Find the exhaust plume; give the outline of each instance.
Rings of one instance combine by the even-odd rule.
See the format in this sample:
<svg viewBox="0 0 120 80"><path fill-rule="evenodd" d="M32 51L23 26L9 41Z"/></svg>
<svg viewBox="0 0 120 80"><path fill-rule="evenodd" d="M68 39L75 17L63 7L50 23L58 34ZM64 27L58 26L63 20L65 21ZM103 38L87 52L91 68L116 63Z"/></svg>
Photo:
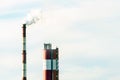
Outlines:
<svg viewBox="0 0 120 80"><path fill-rule="evenodd" d="M29 14L27 16L25 20L25 24L28 25L34 24L38 21L40 20L41 15L41 11L36 9L37 10L33 9L35 10L31 10Z"/></svg>

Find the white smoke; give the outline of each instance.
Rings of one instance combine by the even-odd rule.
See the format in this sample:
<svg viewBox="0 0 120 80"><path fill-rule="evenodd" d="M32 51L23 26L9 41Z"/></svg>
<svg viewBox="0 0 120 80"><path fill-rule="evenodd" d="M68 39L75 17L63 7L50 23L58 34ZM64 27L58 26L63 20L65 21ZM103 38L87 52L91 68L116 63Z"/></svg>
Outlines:
<svg viewBox="0 0 120 80"><path fill-rule="evenodd" d="M30 11L30 12L27 16L24 21L26 25L29 25L34 24L38 21L40 20L41 16L41 10L37 9L34 9Z"/></svg>

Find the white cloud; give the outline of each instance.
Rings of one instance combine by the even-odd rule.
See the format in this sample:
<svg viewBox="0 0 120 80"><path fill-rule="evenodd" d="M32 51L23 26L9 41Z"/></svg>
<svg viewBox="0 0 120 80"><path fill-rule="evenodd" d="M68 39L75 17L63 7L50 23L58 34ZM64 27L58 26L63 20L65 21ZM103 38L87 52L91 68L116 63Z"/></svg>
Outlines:
<svg viewBox="0 0 120 80"><path fill-rule="evenodd" d="M103 1L97 0L99 1L90 1L78 2L79 6L73 6L72 8L70 7L71 8L67 7L66 8L62 7L60 10L60 8L54 9L56 10L51 12L53 13L49 13L49 15L47 16L52 17L50 18L54 20L52 21L56 21L53 16L55 16L59 17L58 19L60 20L57 22L61 23L60 22L63 24L67 21L71 21L71 22L76 20L77 22L77 20L81 21L86 20L84 21L91 20L102 19L108 17L115 16L116 14L119 15L118 13L120 12L119 7L119 6L118 2L112 1ZM58 14L60 16L57 16ZM52 9L54 10L53 7Z"/></svg>
<svg viewBox="0 0 120 80"><path fill-rule="evenodd" d="M41 3L41 1L39 0L19 0L21 1L13 0L8 1L10 0L1 0L0 3L0 9L1 13L0 14L4 15L5 14L13 13L17 12L18 13L23 12L24 13L31 9L33 7L27 5L30 5L32 3ZM34 5L33 6L34 8ZM14 15L15 15L15 14L14 13Z"/></svg>

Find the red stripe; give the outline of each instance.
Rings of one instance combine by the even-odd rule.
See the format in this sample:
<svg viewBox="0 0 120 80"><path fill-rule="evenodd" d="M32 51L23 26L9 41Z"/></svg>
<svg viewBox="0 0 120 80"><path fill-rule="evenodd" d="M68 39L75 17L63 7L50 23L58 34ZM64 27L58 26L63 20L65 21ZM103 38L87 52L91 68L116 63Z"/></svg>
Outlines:
<svg viewBox="0 0 120 80"><path fill-rule="evenodd" d="M51 51L49 50L44 50L44 54L43 52L44 56L43 54L44 59L51 59Z"/></svg>
<svg viewBox="0 0 120 80"><path fill-rule="evenodd" d="M43 80L52 80L52 76L53 78L53 80L58 80L59 74L58 76L58 71L54 70L45 70L43 71L44 75L43 73L44 77L43 75ZM52 75L53 73L53 77Z"/></svg>
<svg viewBox="0 0 120 80"><path fill-rule="evenodd" d="M53 50L53 59L56 59L56 50Z"/></svg>
<svg viewBox="0 0 120 80"><path fill-rule="evenodd" d="M26 52L27 51L23 50L23 63L26 63Z"/></svg>
<svg viewBox="0 0 120 80"><path fill-rule="evenodd" d="M27 80L27 78L25 77L23 77L23 80Z"/></svg>
<svg viewBox="0 0 120 80"><path fill-rule="evenodd" d="M43 54L44 59L51 59L51 54L52 56L52 58L55 59L57 58L56 50L44 50L44 54L43 52L44 56Z"/></svg>
<svg viewBox="0 0 120 80"><path fill-rule="evenodd" d="M23 24L23 37L26 37L26 24Z"/></svg>
<svg viewBox="0 0 120 80"><path fill-rule="evenodd" d="M52 76L51 78L52 74L51 75L52 71L50 70L45 70L43 73L44 77L43 75L43 80L52 80Z"/></svg>

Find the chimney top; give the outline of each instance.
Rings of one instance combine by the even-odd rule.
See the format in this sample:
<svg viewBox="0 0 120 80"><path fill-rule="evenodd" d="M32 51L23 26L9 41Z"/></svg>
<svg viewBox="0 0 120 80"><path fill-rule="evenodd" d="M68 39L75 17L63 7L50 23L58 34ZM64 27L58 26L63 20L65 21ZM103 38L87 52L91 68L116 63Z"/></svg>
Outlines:
<svg viewBox="0 0 120 80"><path fill-rule="evenodd" d="M45 44L47 43L44 44L44 49L51 49L52 47L53 46L49 43Z"/></svg>

